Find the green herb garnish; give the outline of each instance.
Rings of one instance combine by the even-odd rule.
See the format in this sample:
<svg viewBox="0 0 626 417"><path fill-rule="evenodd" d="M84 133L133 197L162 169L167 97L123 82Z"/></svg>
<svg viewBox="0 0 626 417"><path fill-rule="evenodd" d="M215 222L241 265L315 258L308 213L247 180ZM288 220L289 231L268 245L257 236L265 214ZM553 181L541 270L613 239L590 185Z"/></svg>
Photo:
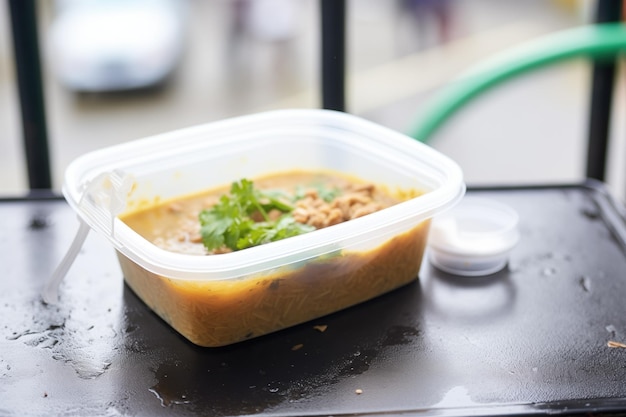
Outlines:
<svg viewBox="0 0 626 417"><path fill-rule="evenodd" d="M275 241L309 232L316 228L296 222L290 214L294 207L286 201L280 192L264 192L254 188L253 182L244 178L237 182L232 183L229 195L223 195L217 204L211 208L203 210L199 215L203 243L208 250L213 250L225 246L235 251ZM271 220L268 214L273 209L279 210L282 214L275 220ZM263 219L260 221L255 221L252 216Z"/></svg>

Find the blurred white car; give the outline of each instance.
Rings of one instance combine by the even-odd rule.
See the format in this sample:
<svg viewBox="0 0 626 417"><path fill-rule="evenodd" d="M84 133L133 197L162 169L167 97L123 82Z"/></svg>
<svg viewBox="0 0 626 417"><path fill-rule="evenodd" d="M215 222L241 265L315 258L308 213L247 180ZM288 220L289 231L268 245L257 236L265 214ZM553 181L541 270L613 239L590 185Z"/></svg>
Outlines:
<svg viewBox="0 0 626 417"><path fill-rule="evenodd" d="M184 47L187 9L183 0L65 0L57 3L57 12L49 31L49 61L54 72L65 87L78 92L99 92L146 88L164 82L172 73L179 62Z"/></svg>

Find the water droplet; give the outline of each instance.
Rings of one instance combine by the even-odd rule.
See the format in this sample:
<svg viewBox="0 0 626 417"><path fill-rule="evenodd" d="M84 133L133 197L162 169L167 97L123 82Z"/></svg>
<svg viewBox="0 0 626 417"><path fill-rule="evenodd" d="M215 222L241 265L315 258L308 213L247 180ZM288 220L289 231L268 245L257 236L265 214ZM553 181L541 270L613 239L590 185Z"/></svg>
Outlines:
<svg viewBox="0 0 626 417"><path fill-rule="evenodd" d="M37 332L29 330L26 330L22 332L13 332L11 336L7 336L6 339L9 340L16 340L22 337L33 334L37 333Z"/></svg>
<svg viewBox="0 0 626 417"><path fill-rule="evenodd" d="M542 274L545 276L552 276L556 274L557 273L557 269L553 267L548 267L543 269Z"/></svg>
<svg viewBox="0 0 626 417"><path fill-rule="evenodd" d="M279 389L275 387L272 387L271 389L270 387L268 391L272 393L275 393L279 391Z"/></svg>
<svg viewBox="0 0 626 417"><path fill-rule="evenodd" d="M579 280L580 285L585 292L590 292L591 288L591 281L589 277L584 276Z"/></svg>
<svg viewBox="0 0 626 417"><path fill-rule="evenodd" d="M170 407L174 405L189 404L191 401L187 400L185 395L181 395L180 399L160 393L156 388L158 387L156 386L149 389L149 393L150 392L155 395L160 402L162 407Z"/></svg>
<svg viewBox="0 0 626 417"><path fill-rule="evenodd" d="M599 213L597 210L593 210L588 208L585 208L581 210L581 214L591 220L595 220L595 219L599 218Z"/></svg>
<svg viewBox="0 0 626 417"><path fill-rule="evenodd" d="M612 325L607 325L605 328L607 332L608 332L614 337L616 333L616 329L614 325L610 324Z"/></svg>
<svg viewBox="0 0 626 417"><path fill-rule="evenodd" d="M36 215L36 216L32 218L28 226L29 229L34 230L38 230L43 229L49 226L49 219L42 215Z"/></svg>
<svg viewBox="0 0 626 417"><path fill-rule="evenodd" d="M111 363L100 363L94 364L83 361L79 362L75 360L72 361L75 366L75 370L78 375L81 379L95 379L101 375L110 367Z"/></svg>
<svg viewBox="0 0 626 417"><path fill-rule="evenodd" d="M109 406L106 411L105 417L122 417L126 414L123 413L113 406Z"/></svg>

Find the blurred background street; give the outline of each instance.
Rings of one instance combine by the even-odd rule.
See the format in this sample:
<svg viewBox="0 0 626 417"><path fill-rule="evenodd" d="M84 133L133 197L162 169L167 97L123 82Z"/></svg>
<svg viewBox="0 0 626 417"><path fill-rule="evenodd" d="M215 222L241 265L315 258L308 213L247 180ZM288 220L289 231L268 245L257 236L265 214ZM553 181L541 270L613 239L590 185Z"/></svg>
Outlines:
<svg viewBox="0 0 626 417"><path fill-rule="evenodd" d="M51 41L52 28L64 2L38 1L39 24L54 189L60 189L65 168L78 155L109 145L216 120L271 109L320 107L320 67L319 0L191 0L182 3L180 19L182 47L173 72L163 85L141 90L92 92L78 91L63 83L54 69L60 55ZM502 50L549 33L590 23L593 0L461 0L439 1L436 11L429 1L383 0L352 0L347 2L348 30L347 55L347 111L406 133L434 94L470 66ZM428 143L459 162L470 185L553 183L579 182L584 178L591 68L587 60L575 59L523 76L486 95L459 114ZM0 195L18 195L28 190L7 3L0 10ZM626 186L622 169L625 104L621 67L618 94L615 98L614 140L611 146L610 173L607 180L617 196L622 197ZM415 3L432 6L416 9Z"/></svg>

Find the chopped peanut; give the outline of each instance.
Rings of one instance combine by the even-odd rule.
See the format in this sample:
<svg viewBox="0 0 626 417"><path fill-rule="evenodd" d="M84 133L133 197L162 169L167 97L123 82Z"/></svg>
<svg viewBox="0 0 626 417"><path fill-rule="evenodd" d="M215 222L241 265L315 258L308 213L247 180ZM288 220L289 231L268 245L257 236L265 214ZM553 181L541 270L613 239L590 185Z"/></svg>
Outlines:
<svg viewBox="0 0 626 417"><path fill-rule="evenodd" d="M189 241L193 243L201 243L202 241L202 237L200 233L198 231L197 233L193 233L189 235Z"/></svg>

